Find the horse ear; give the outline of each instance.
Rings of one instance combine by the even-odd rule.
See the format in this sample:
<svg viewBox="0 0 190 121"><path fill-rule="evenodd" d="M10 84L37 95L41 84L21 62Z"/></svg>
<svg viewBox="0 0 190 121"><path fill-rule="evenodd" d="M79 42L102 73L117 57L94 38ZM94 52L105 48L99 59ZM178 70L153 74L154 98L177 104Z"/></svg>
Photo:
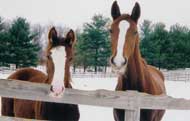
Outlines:
<svg viewBox="0 0 190 121"><path fill-rule="evenodd" d="M137 23L141 13L140 6L138 2L136 2L134 8L133 8L131 16L132 20L133 20Z"/></svg>
<svg viewBox="0 0 190 121"><path fill-rule="evenodd" d="M120 9L117 3L117 1L114 1L113 5L112 3L111 13L113 20L117 19L120 15L121 17Z"/></svg>
<svg viewBox="0 0 190 121"><path fill-rule="evenodd" d="M67 33L66 38L69 44L72 45L75 43L76 39L74 31L72 29Z"/></svg>
<svg viewBox="0 0 190 121"><path fill-rule="evenodd" d="M51 42L53 44L58 42L58 38L57 40L58 36L57 38L57 32L55 28L56 27L52 27L49 32L48 36L49 42Z"/></svg>

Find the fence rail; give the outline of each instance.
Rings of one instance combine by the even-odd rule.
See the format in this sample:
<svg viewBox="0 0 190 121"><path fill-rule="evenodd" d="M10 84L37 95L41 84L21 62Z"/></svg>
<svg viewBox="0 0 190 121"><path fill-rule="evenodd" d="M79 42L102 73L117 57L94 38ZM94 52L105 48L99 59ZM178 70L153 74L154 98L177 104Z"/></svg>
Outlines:
<svg viewBox="0 0 190 121"><path fill-rule="evenodd" d="M0 119L0 121L41 121L39 120L29 119L25 119L21 118L11 117L1 116Z"/></svg>
<svg viewBox="0 0 190 121"><path fill-rule="evenodd" d="M62 103L77 104L89 105L96 106L101 106L106 107L117 108L126 110L125 114L126 116L125 121L139 121L140 111L140 109L167 109L186 110L190 110L190 100L183 99L173 98L169 96L165 95L156 96L150 95L143 93L139 93L135 91L125 91L127 92L119 91L98 90L92 91L87 91L72 89L66 89L64 94L62 98L54 98L49 96L49 92L50 86L45 84L41 84L26 82L15 80L10 80L0 79L0 96L5 97L23 99L32 100L36 100L50 102Z"/></svg>

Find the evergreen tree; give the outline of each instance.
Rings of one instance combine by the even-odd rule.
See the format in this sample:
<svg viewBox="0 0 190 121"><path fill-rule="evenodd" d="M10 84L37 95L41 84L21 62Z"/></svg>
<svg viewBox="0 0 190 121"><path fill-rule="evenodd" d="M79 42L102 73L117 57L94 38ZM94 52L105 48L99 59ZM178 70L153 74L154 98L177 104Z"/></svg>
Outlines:
<svg viewBox="0 0 190 121"><path fill-rule="evenodd" d="M108 59L110 55L110 47L109 34L107 24L109 23L109 19L104 17L101 15L96 15L92 17L92 22L88 23L87 22L84 26L84 29L78 39L77 48L78 54L80 54L81 59L83 63L81 63L84 67L85 68L89 66L93 66L96 73L99 66L100 67L107 67L108 63Z"/></svg>
<svg viewBox="0 0 190 121"><path fill-rule="evenodd" d="M10 60L9 47L10 43L8 42L9 40L9 34L6 32L0 32L0 66L7 66L8 63L6 63L10 61L9 58Z"/></svg>
<svg viewBox="0 0 190 121"><path fill-rule="evenodd" d="M183 68L189 67L189 56L188 54L190 50L189 47L190 47L189 44L189 32L190 32L188 28L177 24L170 27L169 35L168 39L169 37L170 47L169 45L170 51L167 52L167 57L165 61L167 62L167 63L166 67L170 69Z"/></svg>
<svg viewBox="0 0 190 121"><path fill-rule="evenodd" d="M153 61L154 65L155 65L160 68L163 66L164 60L165 55L167 47L169 46L167 42L168 33L166 29L165 28L165 24L162 23L158 23L154 25L154 28L151 39L152 40L154 41L152 45L153 47L153 51L152 51L154 54Z"/></svg>
<svg viewBox="0 0 190 121"><path fill-rule="evenodd" d="M8 42L6 43L10 43L7 46L8 54L10 55L7 61L7 63L11 63L16 64L17 67L22 67L35 66L39 63L38 62L37 54L39 50L39 46L38 45L33 43L33 41L32 41L35 36L35 34L34 34L30 31L30 27L26 20L22 18L17 18L13 23L10 29L9 30L10 37Z"/></svg>
<svg viewBox="0 0 190 121"><path fill-rule="evenodd" d="M149 64L156 66L160 68L162 67L164 62L166 50L168 45L167 41L168 33L166 29L165 30L165 25L162 23L151 24L151 22L147 20L145 20L142 25L141 28L142 38L141 36L141 41L140 45L143 57L145 57Z"/></svg>
<svg viewBox="0 0 190 121"><path fill-rule="evenodd" d="M189 42L190 36L190 29L184 26L181 26L178 24L171 26L169 31L165 30L165 25L162 23L157 23L152 25L150 21L144 21L141 27L141 41L140 45L143 57L145 57L149 64L156 66L160 68L170 69L185 68L190 67L190 55L189 57L190 51L190 40Z"/></svg>
<svg viewBox="0 0 190 121"><path fill-rule="evenodd" d="M9 57L9 54L8 49L10 48L6 47L11 43L8 42L9 38L9 35L7 31L6 32L7 29L5 27L5 22L4 24L3 19L4 18L0 17L0 66L6 66L7 64L7 62L5 61L7 61Z"/></svg>
<svg viewBox="0 0 190 121"><path fill-rule="evenodd" d="M140 38L141 36L140 47L141 53L144 58L146 58L146 62L147 60L149 64L150 62L152 65L152 59L151 59L152 57L150 56L153 56L153 53L150 51L152 46L152 40L150 40L151 34L153 30L151 21L147 20L144 20L141 26L140 27L140 31L141 29L140 34L141 32Z"/></svg>
<svg viewBox="0 0 190 121"><path fill-rule="evenodd" d="M3 18L1 16L0 18L0 32L2 32L4 28Z"/></svg>
<svg viewBox="0 0 190 121"><path fill-rule="evenodd" d="M88 49L86 45L86 39L84 39L84 35L79 31L76 32L77 39L77 43L75 47L75 55L74 62L74 66L82 66L84 70L85 73L87 67L90 66L90 59L88 54L90 53L86 52L87 48Z"/></svg>

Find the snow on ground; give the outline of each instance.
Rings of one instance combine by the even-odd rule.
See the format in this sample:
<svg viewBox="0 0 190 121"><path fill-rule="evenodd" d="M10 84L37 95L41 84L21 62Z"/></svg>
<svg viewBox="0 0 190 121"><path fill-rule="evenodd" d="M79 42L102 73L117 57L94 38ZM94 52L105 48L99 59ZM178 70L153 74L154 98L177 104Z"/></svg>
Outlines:
<svg viewBox="0 0 190 121"><path fill-rule="evenodd" d="M173 97L177 98L181 98L190 99L190 82L179 82L171 81L167 81L166 84L167 94ZM178 110L168 110L164 116L163 120L161 121L190 121L190 110L184 110L186 111Z"/></svg>
<svg viewBox="0 0 190 121"><path fill-rule="evenodd" d="M75 78L73 79L74 83L73 84L75 88L79 89L88 90L103 89L114 90L116 83L117 79L115 78ZM94 107L90 106L85 106L81 105L80 107L81 115L81 120L79 121L88 121L89 119L92 121L114 121L111 108ZM190 90L190 82L182 82L166 81L167 94L174 97L179 98L183 98L190 99ZM186 121L190 120L190 111L185 111L167 110L162 121Z"/></svg>
<svg viewBox="0 0 190 121"><path fill-rule="evenodd" d="M92 77L94 78L73 78L73 80L72 84L75 89L89 90L104 89L110 90L114 90L117 80L116 78L96 78ZM81 116L80 121L114 121L112 112L112 108L97 107L93 106L80 105L80 110ZM167 94L174 97L179 98L183 98L190 99L190 82L180 82L170 81L166 81L166 84ZM163 120L161 121L189 121L190 119L190 111L184 111L168 110L165 114ZM0 74L0 78L5 78L9 75L7 74Z"/></svg>

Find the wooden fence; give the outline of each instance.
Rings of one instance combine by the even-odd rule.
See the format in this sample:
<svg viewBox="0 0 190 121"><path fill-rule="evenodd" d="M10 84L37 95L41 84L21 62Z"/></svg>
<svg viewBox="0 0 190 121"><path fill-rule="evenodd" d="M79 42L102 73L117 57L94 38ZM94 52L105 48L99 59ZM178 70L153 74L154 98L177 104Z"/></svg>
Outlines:
<svg viewBox="0 0 190 121"><path fill-rule="evenodd" d="M190 82L190 69L182 69L180 70L160 70L163 72L165 79L165 80L170 81L179 81ZM78 73L74 73L73 72L72 77L77 78L90 78L95 77L102 78L113 77L117 77L117 75L111 72L103 73L102 72L100 73L89 72L85 73L80 73L76 72Z"/></svg>
<svg viewBox="0 0 190 121"><path fill-rule="evenodd" d="M39 84L14 80L10 80L0 79L0 96L5 97L22 99L43 101L60 103L79 104L88 105L99 106L116 108L125 110L125 121L139 121L140 115L140 109L167 109L186 110L190 110L190 100L173 98L165 95L155 96L150 95L143 93L139 93L135 91L125 91L127 92L119 91L111 91L103 90L89 91L85 91L73 89L66 89L64 94L62 98L54 98L49 96L49 92L50 86L45 84ZM6 117L1 117L0 119L1 119Z"/></svg>

